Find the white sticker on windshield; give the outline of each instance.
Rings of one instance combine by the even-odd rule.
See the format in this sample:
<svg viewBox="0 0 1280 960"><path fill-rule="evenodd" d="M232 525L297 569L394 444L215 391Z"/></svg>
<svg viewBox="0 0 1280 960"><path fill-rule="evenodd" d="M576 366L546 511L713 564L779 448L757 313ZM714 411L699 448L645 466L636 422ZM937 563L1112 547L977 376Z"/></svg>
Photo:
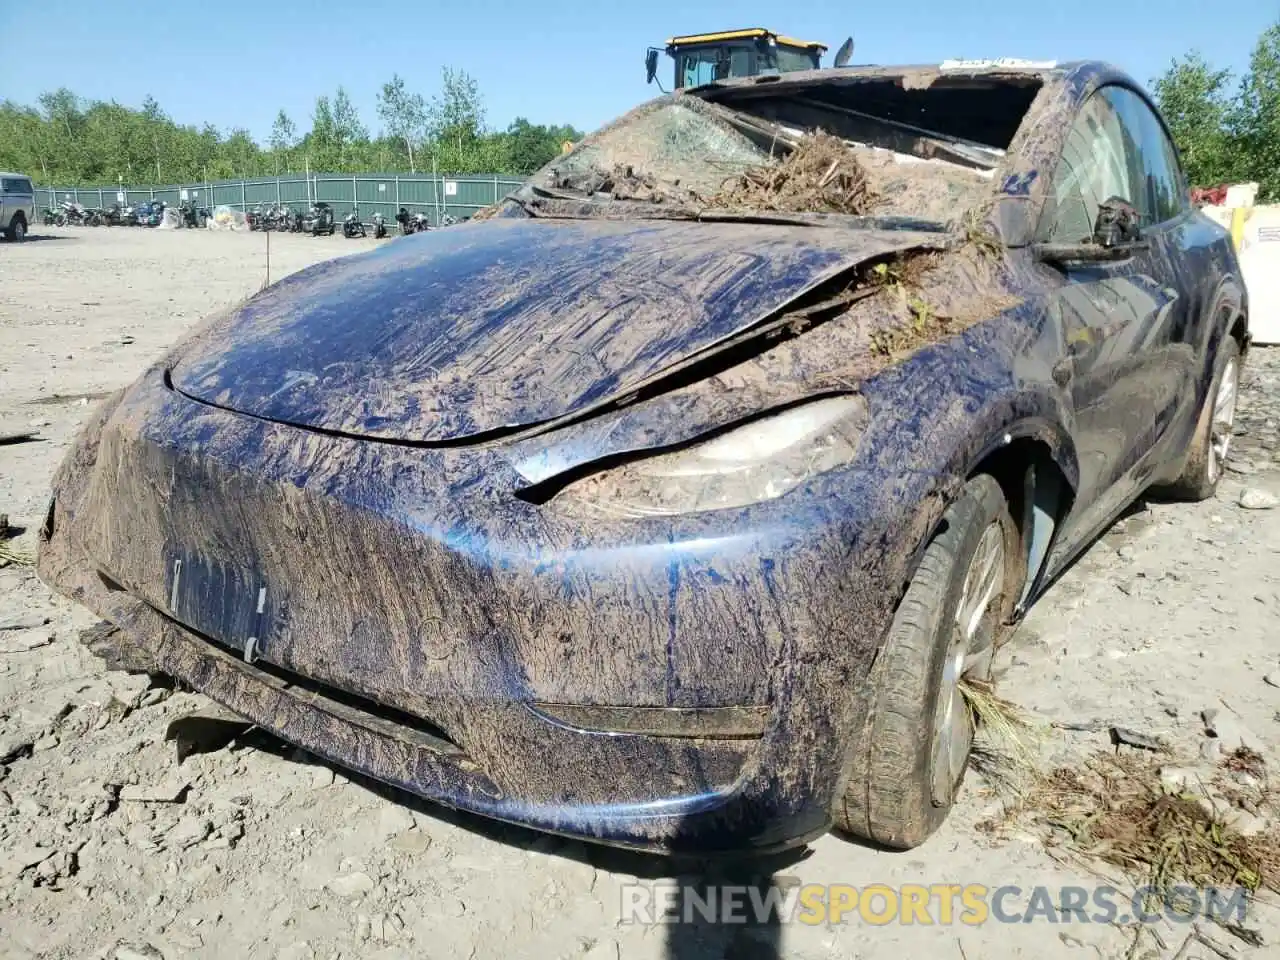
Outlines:
<svg viewBox="0 0 1280 960"><path fill-rule="evenodd" d="M1002 69L1019 69L1040 70L1057 68L1058 63L1052 60L1043 61L1015 58L969 60L959 59L944 60L938 67L942 70L979 70Z"/></svg>

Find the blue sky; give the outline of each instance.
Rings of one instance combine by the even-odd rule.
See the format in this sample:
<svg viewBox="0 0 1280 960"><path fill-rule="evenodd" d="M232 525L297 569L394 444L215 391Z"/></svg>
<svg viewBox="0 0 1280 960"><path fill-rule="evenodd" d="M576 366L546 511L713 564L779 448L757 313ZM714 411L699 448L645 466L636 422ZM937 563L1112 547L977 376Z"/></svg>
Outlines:
<svg viewBox="0 0 1280 960"><path fill-rule="evenodd" d="M65 85L83 96L137 105L150 93L178 122L241 126L264 140L279 107L287 109L301 132L308 129L315 96L345 85L370 128L376 130L375 93L394 70L427 96L436 90L442 65L464 68L478 80L492 126L502 127L521 114L536 122L569 122L588 131L658 91L644 84L643 51L674 33L759 25L835 47L850 33L856 38L855 62L929 62L952 57L1102 58L1116 62L1146 83L1175 57L1194 47L1219 66L1242 70L1258 33L1280 17L1280 1L1251 0L1086 0L989 3L954 0L901 0L891 3L815 0L793 5L772 0L633 0L624 4L559 0L430 2L426 0L339 2L332 0L128 0L0 0L0 33L10 54L0 59L0 96L31 104L41 91Z"/></svg>

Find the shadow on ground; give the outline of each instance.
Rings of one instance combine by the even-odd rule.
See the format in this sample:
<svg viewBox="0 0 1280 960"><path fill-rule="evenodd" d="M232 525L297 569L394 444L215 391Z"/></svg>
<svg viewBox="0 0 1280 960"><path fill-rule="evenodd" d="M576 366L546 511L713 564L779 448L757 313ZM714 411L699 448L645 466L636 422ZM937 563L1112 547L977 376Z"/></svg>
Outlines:
<svg viewBox="0 0 1280 960"><path fill-rule="evenodd" d="M81 239L75 236L63 235L33 234L28 233L22 243L48 242L52 241L73 242Z"/></svg>
<svg viewBox="0 0 1280 960"><path fill-rule="evenodd" d="M328 767L374 794L431 819L464 829L494 842L576 861L604 871L635 877L642 884L676 888L679 895L668 901L672 907L660 923L666 960L778 960L782 956L779 906L787 894L787 880L776 875L809 856L809 848L803 847L768 856L729 856L705 859L687 857L673 858L602 846L553 835L444 807L312 756L258 728L239 729L211 738L190 752L204 752L231 745L233 749L253 748L291 763ZM645 913L627 919L623 902L615 904L617 922L648 922Z"/></svg>

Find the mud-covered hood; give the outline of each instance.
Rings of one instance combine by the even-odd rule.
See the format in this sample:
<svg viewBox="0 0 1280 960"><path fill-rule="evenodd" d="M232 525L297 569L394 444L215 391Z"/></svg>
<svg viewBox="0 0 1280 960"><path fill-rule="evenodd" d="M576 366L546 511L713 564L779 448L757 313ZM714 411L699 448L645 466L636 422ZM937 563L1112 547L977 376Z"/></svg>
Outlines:
<svg viewBox="0 0 1280 960"><path fill-rule="evenodd" d="M921 233L724 223L512 220L456 227L397 240L371 253L320 264L287 278L221 319L194 341L170 374L175 388L194 399L260 417L307 427L396 440L439 442L554 418L593 404L761 320L823 281L870 258L921 243Z"/></svg>

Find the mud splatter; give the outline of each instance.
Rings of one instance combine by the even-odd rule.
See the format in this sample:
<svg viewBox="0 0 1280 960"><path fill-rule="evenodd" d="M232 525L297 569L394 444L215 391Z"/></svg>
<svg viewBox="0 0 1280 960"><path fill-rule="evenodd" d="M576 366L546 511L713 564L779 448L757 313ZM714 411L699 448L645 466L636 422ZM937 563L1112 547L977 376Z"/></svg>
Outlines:
<svg viewBox="0 0 1280 960"><path fill-rule="evenodd" d="M569 188L589 194L605 194L615 199L655 203L673 202L685 205L698 203L700 199L696 193L680 186L679 181L663 181L651 174L639 172L631 165L617 164L608 171L594 170L586 175L565 173L556 179L555 184L558 188Z"/></svg>

